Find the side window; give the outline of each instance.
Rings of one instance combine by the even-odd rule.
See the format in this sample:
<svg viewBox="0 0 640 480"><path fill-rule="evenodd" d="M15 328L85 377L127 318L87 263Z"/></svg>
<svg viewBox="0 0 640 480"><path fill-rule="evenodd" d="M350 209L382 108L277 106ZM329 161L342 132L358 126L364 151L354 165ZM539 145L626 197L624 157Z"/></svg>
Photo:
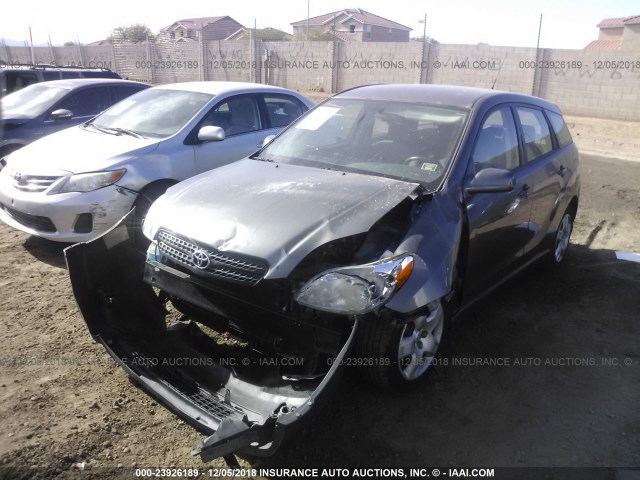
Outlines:
<svg viewBox="0 0 640 480"><path fill-rule="evenodd" d="M89 88L71 94L65 98L57 105L52 110L65 109L72 111L75 117L83 116L96 115L110 106L107 88Z"/></svg>
<svg viewBox="0 0 640 480"><path fill-rule="evenodd" d="M138 87L124 86L115 86L111 88L113 104L117 103L135 93L136 93L142 90Z"/></svg>
<svg viewBox="0 0 640 480"><path fill-rule="evenodd" d="M264 95L264 98L271 127L283 127L288 125L304 113L302 106L295 98L285 95Z"/></svg>
<svg viewBox="0 0 640 480"><path fill-rule="evenodd" d="M207 114L201 122L199 128L206 126L217 126L223 128L226 136L230 136L260 130L260 124L257 103L251 95L238 95L225 100L213 107L211 111Z"/></svg>
<svg viewBox="0 0 640 480"><path fill-rule="evenodd" d="M45 70L43 71L42 72L43 80L46 81L56 80L60 79L60 72L56 71L49 71Z"/></svg>
<svg viewBox="0 0 640 480"><path fill-rule="evenodd" d="M513 116L509 107L502 107L492 112L485 118L480 131L477 137L472 156L476 173L485 168L498 168L510 170L516 169L520 166L520 162L517 135Z"/></svg>
<svg viewBox="0 0 640 480"><path fill-rule="evenodd" d="M66 79L81 78L81 74L77 71L73 71L63 70L61 73L62 79Z"/></svg>
<svg viewBox="0 0 640 480"><path fill-rule="evenodd" d="M543 113L539 110L525 107L516 107L517 113L522 128L524 148L527 162L530 162L548 153L552 150L552 143L549 128Z"/></svg>
<svg viewBox="0 0 640 480"><path fill-rule="evenodd" d="M23 88L27 86L39 82L35 73L17 72L7 72L7 82L8 92L12 92Z"/></svg>
<svg viewBox="0 0 640 480"><path fill-rule="evenodd" d="M556 136L560 148L561 148L570 144L573 143L572 137L566 124L564 121L562 116L555 113L547 111L547 116L550 122Z"/></svg>

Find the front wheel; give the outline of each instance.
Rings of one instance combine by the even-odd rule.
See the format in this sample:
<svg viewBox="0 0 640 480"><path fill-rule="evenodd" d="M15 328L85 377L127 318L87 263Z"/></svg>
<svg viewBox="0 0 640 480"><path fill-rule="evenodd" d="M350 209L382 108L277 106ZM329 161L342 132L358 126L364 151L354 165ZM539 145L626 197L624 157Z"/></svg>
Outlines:
<svg viewBox="0 0 640 480"><path fill-rule="evenodd" d="M134 204L135 209L133 214L129 220L129 229L132 231L136 247L140 252L145 252L151 240L146 238L142 232L142 227L148 211L152 203L160 197L172 185L164 182L150 185L143 189L140 193Z"/></svg>
<svg viewBox="0 0 640 480"><path fill-rule="evenodd" d="M407 391L419 385L433 367L434 360L442 354L448 328L448 316L446 307L439 301L430 303L426 312L403 321L386 318L374 317L363 320L356 347L356 354L363 376L372 383L385 389L395 391Z"/></svg>

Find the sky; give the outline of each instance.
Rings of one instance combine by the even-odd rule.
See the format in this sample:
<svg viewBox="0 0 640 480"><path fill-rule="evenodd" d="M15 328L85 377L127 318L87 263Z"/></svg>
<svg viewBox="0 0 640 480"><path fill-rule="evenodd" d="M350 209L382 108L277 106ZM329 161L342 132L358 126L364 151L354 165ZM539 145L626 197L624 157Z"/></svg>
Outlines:
<svg viewBox="0 0 640 480"><path fill-rule="evenodd" d="M230 2L191 0L167 1L153 1L109 0L105 2L52 0L29 0L25 1L5 1L0 18L0 39L23 41L28 38L31 26L34 44L46 44L49 37L54 45L60 45L67 41L79 39L81 43L88 43L106 38L114 27L145 23L155 32L181 18L228 15L247 27L253 26L254 19L258 28L273 27L292 33L291 22L306 19L308 6L311 17L346 8L360 8L413 28L412 36L422 36L423 24L418 22L427 14L427 35L445 44L477 44L481 42L493 45L536 47L539 19L543 15L540 47L547 48L581 49L598 36L597 24L604 18L640 15L640 2L636 0L538 0L519 3L513 0L403 0L399 1L379 0L235 0Z"/></svg>

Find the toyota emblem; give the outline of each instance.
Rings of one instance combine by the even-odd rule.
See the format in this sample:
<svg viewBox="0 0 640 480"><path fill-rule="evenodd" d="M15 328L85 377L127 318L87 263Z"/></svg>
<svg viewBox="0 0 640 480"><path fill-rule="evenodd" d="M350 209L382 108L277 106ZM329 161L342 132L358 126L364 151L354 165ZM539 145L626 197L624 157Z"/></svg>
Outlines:
<svg viewBox="0 0 640 480"><path fill-rule="evenodd" d="M208 254L205 250L201 249L197 249L192 253L192 257L191 259L193 264L196 268L204 270L208 267L210 263L210 259Z"/></svg>

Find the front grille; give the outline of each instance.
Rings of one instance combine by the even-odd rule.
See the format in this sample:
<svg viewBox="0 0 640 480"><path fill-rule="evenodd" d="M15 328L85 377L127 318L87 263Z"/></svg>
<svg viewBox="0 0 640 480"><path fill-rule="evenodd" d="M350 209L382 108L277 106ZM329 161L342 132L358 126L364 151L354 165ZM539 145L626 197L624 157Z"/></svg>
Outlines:
<svg viewBox="0 0 640 480"><path fill-rule="evenodd" d="M46 176L24 175L11 175L13 185L17 190L36 193L45 191L48 188L61 177L59 176Z"/></svg>
<svg viewBox="0 0 640 480"><path fill-rule="evenodd" d="M179 264L187 267L192 271L205 273L209 276L228 281L248 285L255 285L263 278L267 271L267 266L263 261L240 254L229 252L224 252L208 247L202 247L188 240L182 239L166 231L159 231L158 236L158 247L163 256ZM197 265L193 255L197 252L201 255L201 261Z"/></svg>
<svg viewBox="0 0 640 480"><path fill-rule="evenodd" d="M15 210L1 203L0 207L12 218L19 223L27 227L38 231L50 233L56 232L56 228L52 221L48 217L32 215Z"/></svg>

